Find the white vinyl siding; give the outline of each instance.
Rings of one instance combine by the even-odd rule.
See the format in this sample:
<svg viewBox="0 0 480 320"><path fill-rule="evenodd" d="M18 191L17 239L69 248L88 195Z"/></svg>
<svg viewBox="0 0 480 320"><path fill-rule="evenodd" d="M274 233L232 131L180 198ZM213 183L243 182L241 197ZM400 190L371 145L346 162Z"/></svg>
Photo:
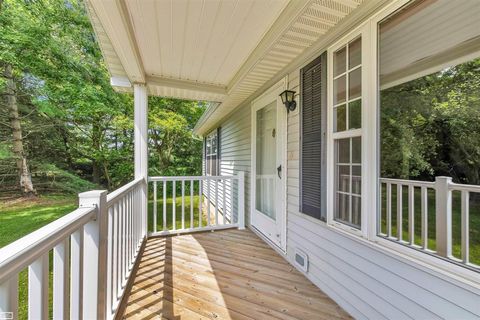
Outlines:
<svg viewBox="0 0 480 320"><path fill-rule="evenodd" d="M355 318L362 319L436 319L440 318L459 319L473 319L480 318L480 309L478 305L478 297L480 289L472 287L463 288L450 277L434 272L430 272L419 264L405 262L404 258L398 258L393 254L386 254L384 249L376 248L374 244L368 244L354 236L346 235L319 221L299 212L299 114L297 110L288 114L287 170L287 260L293 264L295 247L298 247L308 254L310 262L309 271L306 276ZM299 92L299 70L289 75L290 82L289 89Z"/></svg>
<svg viewBox="0 0 480 320"><path fill-rule="evenodd" d="M219 175L235 175L240 171L245 172L245 220L247 224L249 220L250 206L250 176L251 154L251 142L250 138L251 130L251 109L248 105L239 107L236 111L223 122L219 124L221 128L219 150L220 167ZM233 201L234 214L236 212L238 204L238 197L235 184L233 196L231 190L231 186L227 184L226 190L227 208L229 207L229 201ZM214 191L214 186L210 186L212 202L216 201L213 199ZM226 217L231 218L231 212L227 212ZM222 199L223 193L219 192L219 199Z"/></svg>
<svg viewBox="0 0 480 320"><path fill-rule="evenodd" d="M403 248L394 249L383 247L377 243L345 232L299 212L300 205L299 200L300 146L299 107L294 111L289 113L287 127L287 188L286 192L287 208L287 253L285 257L293 266L295 248L299 248L309 256L309 271L305 275L315 284L355 318L363 319L480 319L480 309L479 305L480 287L457 276L432 267L428 264L401 253ZM231 174L239 170L246 171L245 202L246 215L249 216L250 191L249 178L251 156L250 151L250 106L243 106L219 124L222 128L221 149L221 174ZM299 93L299 68L289 74L289 89ZM314 58L324 51L330 43L310 56ZM374 113L364 109L366 117L374 117ZM305 60L303 66L308 64L311 60ZM375 192L365 189L365 193ZM364 127L365 132L370 128ZM367 201L371 205L374 201Z"/></svg>

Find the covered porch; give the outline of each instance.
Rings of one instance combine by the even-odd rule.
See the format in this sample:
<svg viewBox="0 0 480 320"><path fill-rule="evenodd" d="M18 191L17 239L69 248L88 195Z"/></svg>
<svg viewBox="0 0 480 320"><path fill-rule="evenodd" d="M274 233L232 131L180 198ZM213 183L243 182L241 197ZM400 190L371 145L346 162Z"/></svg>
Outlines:
<svg viewBox="0 0 480 320"><path fill-rule="evenodd" d="M251 231L230 229L231 230L162 237L153 237L148 239L138 264L133 273L131 285L124 294L128 297L120 308L123 319L147 319L151 318L186 319L350 319L349 315Z"/></svg>

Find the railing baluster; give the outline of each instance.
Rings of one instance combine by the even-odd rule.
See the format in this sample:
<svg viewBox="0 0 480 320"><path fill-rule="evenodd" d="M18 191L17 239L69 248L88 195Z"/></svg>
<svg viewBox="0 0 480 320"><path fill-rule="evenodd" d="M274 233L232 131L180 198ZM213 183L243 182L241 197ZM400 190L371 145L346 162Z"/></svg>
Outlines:
<svg viewBox="0 0 480 320"><path fill-rule="evenodd" d="M428 189L425 187L421 187L421 229L422 245L423 249L427 249L428 247Z"/></svg>
<svg viewBox="0 0 480 320"><path fill-rule="evenodd" d="M173 180L172 195L172 230L176 230L176 182L177 181Z"/></svg>
<svg viewBox="0 0 480 320"><path fill-rule="evenodd" d="M223 210L222 218L223 216L222 221L225 226L226 222L226 211L227 213L226 206L226 184L227 180L225 178L223 181L222 187L223 185L223 199L222 212Z"/></svg>
<svg viewBox="0 0 480 320"><path fill-rule="evenodd" d="M167 208L167 182L165 179L163 182L163 229L164 231L167 230L167 216L166 212Z"/></svg>
<svg viewBox="0 0 480 320"><path fill-rule="evenodd" d="M158 182L154 181L153 200L153 232L157 232L157 183Z"/></svg>
<svg viewBox="0 0 480 320"><path fill-rule="evenodd" d="M70 319L82 319L83 299L83 228L76 231L71 235L71 239L70 244L71 244L70 277Z"/></svg>
<svg viewBox="0 0 480 320"><path fill-rule="evenodd" d="M2 283L0 283L0 313L12 312L12 319L18 319L18 274L15 274L9 278L9 279Z"/></svg>
<svg viewBox="0 0 480 320"><path fill-rule="evenodd" d="M202 227L202 218L203 216L202 211L203 193L203 180L199 180L199 227Z"/></svg>
<svg viewBox="0 0 480 320"><path fill-rule="evenodd" d="M194 228L194 181L192 180L190 180L190 228Z"/></svg>
<svg viewBox="0 0 480 320"><path fill-rule="evenodd" d="M215 182L215 225L218 225L218 209L219 205L218 198L218 179L216 179Z"/></svg>
<svg viewBox="0 0 480 320"><path fill-rule="evenodd" d="M124 203L121 198L120 202L121 222L121 231L120 235L121 243L120 249L121 263L120 282L121 286L121 290L123 290L125 277L126 271L125 273L126 259L125 255L126 239L125 235L126 231L126 223L125 208Z"/></svg>
<svg viewBox="0 0 480 320"><path fill-rule="evenodd" d="M132 264L132 250L131 252L132 244L132 225L133 221L132 218L132 212L131 212L129 199L127 194L125 197L128 219L128 245L127 249L128 259L128 266L127 271L130 272Z"/></svg>
<svg viewBox="0 0 480 320"><path fill-rule="evenodd" d="M53 319L68 319L69 302L68 298L69 294L68 290L69 290L69 243L68 238L54 247L53 270Z"/></svg>
<svg viewBox="0 0 480 320"><path fill-rule="evenodd" d="M392 196L391 183L387 183L386 186L386 220L387 228L386 232L388 237L392 236L392 210L391 205L392 207L391 200Z"/></svg>
<svg viewBox="0 0 480 320"><path fill-rule="evenodd" d="M402 200L402 186L399 182L399 184L397 184L397 237L400 242L403 238L402 231L403 233L402 228L403 223L402 219L403 215L402 209L403 211Z"/></svg>
<svg viewBox="0 0 480 320"><path fill-rule="evenodd" d="M462 259L464 263L469 263L469 198L470 196L468 191L462 190L461 193L461 241Z"/></svg>
<svg viewBox="0 0 480 320"><path fill-rule="evenodd" d="M115 296L117 301L120 297L121 287L121 229L122 231L121 225L122 221L121 216L121 209L120 204L118 201L115 205L116 209L116 237L115 235L116 243L116 262L115 260L116 266L116 278L115 276L116 285Z"/></svg>
<svg viewBox="0 0 480 320"><path fill-rule="evenodd" d="M408 189L408 218L409 238L409 242L412 246L414 243L414 186L409 184Z"/></svg>
<svg viewBox="0 0 480 320"><path fill-rule="evenodd" d="M115 218L113 206L108 209L109 220L108 218L108 249L107 256L108 260L107 281L107 318L111 315L112 311L113 301L113 287L115 279L114 280L115 275L114 270L114 241L115 243L114 234L114 222Z"/></svg>
<svg viewBox="0 0 480 320"><path fill-rule="evenodd" d="M207 226L210 226L211 224L211 217L210 208L211 210L210 204L211 200L210 195L210 188L211 188L210 184L210 180L208 178L207 183Z"/></svg>
<svg viewBox="0 0 480 320"><path fill-rule="evenodd" d="M28 319L48 319L48 287L49 281L48 277L49 273L49 257L48 252L42 255L28 267Z"/></svg>
<svg viewBox="0 0 480 320"><path fill-rule="evenodd" d="M185 229L185 189L185 180L182 180L181 186L182 192L182 208L181 221L182 229Z"/></svg>

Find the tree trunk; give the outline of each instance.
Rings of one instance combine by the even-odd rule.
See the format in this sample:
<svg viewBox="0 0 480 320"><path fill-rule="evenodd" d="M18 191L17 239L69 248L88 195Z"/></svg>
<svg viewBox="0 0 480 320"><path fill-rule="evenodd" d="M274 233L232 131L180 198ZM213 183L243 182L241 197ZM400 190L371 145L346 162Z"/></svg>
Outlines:
<svg viewBox="0 0 480 320"><path fill-rule="evenodd" d="M22 131L16 96L16 85L14 81L11 65L5 64L4 67L4 77L7 81L5 94L6 98L6 102L10 117L10 124L12 129L13 143L13 151L16 162L17 171L19 176L19 183L22 193L26 196L36 196L36 191L33 186L29 169L27 163L27 159L24 151Z"/></svg>

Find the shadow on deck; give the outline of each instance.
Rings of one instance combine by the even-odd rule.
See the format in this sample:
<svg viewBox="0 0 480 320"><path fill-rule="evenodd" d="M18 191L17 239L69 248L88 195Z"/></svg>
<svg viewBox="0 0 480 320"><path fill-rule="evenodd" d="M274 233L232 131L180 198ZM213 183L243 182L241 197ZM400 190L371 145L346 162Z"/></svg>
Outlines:
<svg viewBox="0 0 480 320"><path fill-rule="evenodd" d="M123 318L128 319L284 319L350 319L347 313L253 233L248 230L232 230L217 232L199 233L186 235L148 239L140 264L131 287Z"/></svg>

